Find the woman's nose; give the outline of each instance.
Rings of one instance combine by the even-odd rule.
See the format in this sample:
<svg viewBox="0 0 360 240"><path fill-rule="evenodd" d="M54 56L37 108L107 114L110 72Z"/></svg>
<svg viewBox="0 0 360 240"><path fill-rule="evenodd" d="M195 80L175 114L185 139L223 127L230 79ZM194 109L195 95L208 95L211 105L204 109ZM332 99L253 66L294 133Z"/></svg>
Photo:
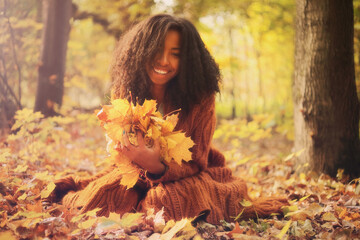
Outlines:
<svg viewBox="0 0 360 240"><path fill-rule="evenodd" d="M162 66L166 66L168 63L168 58L166 54L165 53L161 53L161 55L160 53L157 59L157 62Z"/></svg>

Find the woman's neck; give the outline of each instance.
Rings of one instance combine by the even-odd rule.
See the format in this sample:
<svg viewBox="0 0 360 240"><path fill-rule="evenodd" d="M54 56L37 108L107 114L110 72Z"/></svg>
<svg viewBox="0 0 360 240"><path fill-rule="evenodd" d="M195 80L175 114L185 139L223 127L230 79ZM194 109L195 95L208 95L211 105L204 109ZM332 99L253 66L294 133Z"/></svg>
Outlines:
<svg viewBox="0 0 360 240"><path fill-rule="evenodd" d="M165 91L166 87L165 85L152 85L151 89L150 91L152 96L159 104L163 103L165 95Z"/></svg>

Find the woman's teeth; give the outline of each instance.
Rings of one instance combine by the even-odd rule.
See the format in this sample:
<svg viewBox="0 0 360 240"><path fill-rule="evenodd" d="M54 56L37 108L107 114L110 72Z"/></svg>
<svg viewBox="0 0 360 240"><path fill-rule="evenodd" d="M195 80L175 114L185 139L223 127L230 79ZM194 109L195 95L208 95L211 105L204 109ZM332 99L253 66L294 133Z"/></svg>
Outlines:
<svg viewBox="0 0 360 240"><path fill-rule="evenodd" d="M159 74L164 74L162 75L167 74L167 71L162 70L158 69L155 69L154 67L154 71Z"/></svg>

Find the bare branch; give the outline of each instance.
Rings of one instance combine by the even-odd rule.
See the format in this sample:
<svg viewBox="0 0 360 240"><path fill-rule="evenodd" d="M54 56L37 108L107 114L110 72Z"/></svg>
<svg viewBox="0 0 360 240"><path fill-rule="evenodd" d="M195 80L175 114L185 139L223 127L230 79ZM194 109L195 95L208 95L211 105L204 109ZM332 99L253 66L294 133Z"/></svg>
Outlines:
<svg viewBox="0 0 360 240"><path fill-rule="evenodd" d="M12 46L12 50L14 59L18 74L18 97L19 97L18 101L21 102L21 67L18 61L17 57L15 41L15 36L14 31L11 24L10 20L8 16L6 16L6 12L4 10L4 16L7 20L10 32ZM7 0L4 0L4 5L6 10L7 3ZM21 104L20 105L21 107Z"/></svg>
<svg viewBox="0 0 360 240"><path fill-rule="evenodd" d="M9 85L8 86L7 80L4 76L0 74L0 78L2 79L2 82L9 92L10 94L14 99L16 103L19 108L19 109L23 109L22 108L20 101L17 98L15 94Z"/></svg>
<svg viewBox="0 0 360 240"><path fill-rule="evenodd" d="M17 97L12 89L8 84L7 77L6 67L5 60L3 56L3 54L0 54L1 63L2 63L4 71L4 74L1 74L0 72L0 78L2 79L3 85L7 88L2 88L3 91L1 92L5 98L5 99L7 98L6 93L6 89L8 90L10 94L14 99L16 103L20 110L21 109L22 109L21 103L19 99ZM0 51L2 51L1 49Z"/></svg>

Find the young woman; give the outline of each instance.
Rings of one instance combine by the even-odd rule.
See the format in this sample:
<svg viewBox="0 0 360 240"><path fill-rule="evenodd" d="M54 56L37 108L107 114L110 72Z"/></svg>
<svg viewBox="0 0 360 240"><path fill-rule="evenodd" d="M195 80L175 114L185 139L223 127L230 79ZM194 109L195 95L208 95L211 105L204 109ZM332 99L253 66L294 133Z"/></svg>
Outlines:
<svg viewBox="0 0 360 240"><path fill-rule="evenodd" d="M177 109L181 108L176 130L183 130L195 143L192 149L192 160L179 165L175 162L165 163L161 161L159 145L156 143L150 148L143 143L142 135L138 134L139 146L133 146L127 141L117 149L146 172L133 188L129 189L119 184L121 176L115 164L96 176L86 179L82 179L72 176L57 181L53 197L57 200L63 199L63 204L73 209L78 209L83 212L96 208L102 208L97 214L106 216L111 212L122 213L133 211L146 211L149 207L158 210L164 208L165 218L179 220L186 217L193 217L205 210L211 210L206 221L218 225L220 220L233 221L233 217L242 212L241 218L264 217L272 213L281 213L281 207L287 204L287 200L280 198L267 198L254 201L249 198L245 182L241 179L233 176L230 169L225 166L224 156L210 145L215 128L215 95L219 90L220 73L217 65L205 46L193 24L185 19L162 14L153 16L135 26L122 37L115 52L111 68L113 87L112 98L130 98L130 94L141 103L146 99L156 99L160 111L165 114ZM252 202L253 206L245 208L239 202L244 199Z"/></svg>

